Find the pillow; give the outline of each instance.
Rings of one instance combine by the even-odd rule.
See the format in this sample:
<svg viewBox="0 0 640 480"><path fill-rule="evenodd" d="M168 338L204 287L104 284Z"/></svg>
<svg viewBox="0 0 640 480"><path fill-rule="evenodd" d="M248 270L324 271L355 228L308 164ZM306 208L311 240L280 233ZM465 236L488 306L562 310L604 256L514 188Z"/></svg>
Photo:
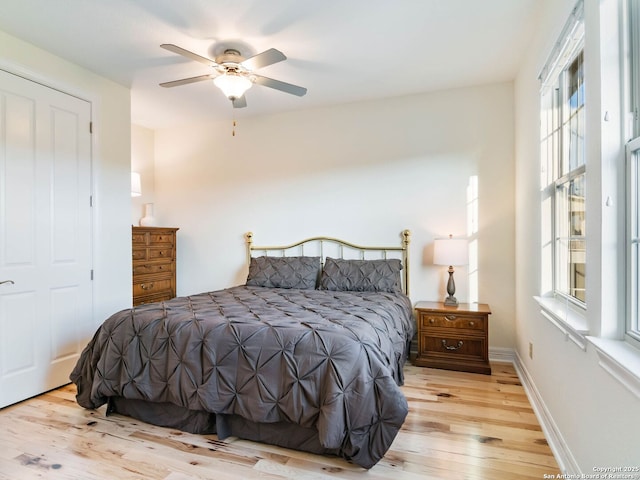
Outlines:
<svg viewBox="0 0 640 480"><path fill-rule="evenodd" d="M400 259L358 260L336 259L328 257L325 261L320 283L320 288L325 290L344 291L402 292L400 273L402 266Z"/></svg>
<svg viewBox="0 0 640 480"><path fill-rule="evenodd" d="M320 271L320 257L274 257L263 256L251 258L246 285L277 288L315 289L317 284Z"/></svg>

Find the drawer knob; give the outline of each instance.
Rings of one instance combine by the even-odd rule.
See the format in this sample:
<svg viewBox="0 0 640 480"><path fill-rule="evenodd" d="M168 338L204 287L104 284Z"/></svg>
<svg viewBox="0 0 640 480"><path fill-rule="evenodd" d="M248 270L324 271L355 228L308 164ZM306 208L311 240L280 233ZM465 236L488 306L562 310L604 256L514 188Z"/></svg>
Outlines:
<svg viewBox="0 0 640 480"><path fill-rule="evenodd" d="M469 324L472 328L475 324L475 323L474 321L470 321Z"/></svg>
<svg viewBox="0 0 640 480"><path fill-rule="evenodd" d="M153 288L153 283L149 284L140 284L141 289L146 290Z"/></svg>
<svg viewBox="0 0 640 480"><path fill-rule="evenodd" d="M454 315L445 315L445 319L449 321L455 321L457 317Z"/></svg>
<svg viewBox="0 0 640 480"><path fill-rule="evenodd" d="M430 324L434 324L435 323L435 319L431 318L430 317L429 322Z"/></svg>
<svg viewBox="0 0 640 480"><path fill-rule="evenodd" d="M460 349L463 345L463 341L461 340L460 339L457 343L457 345L447 345L447 341L443 339L441 342L442 344L445 349L450 351L452 350L456 350Z"/></svg>

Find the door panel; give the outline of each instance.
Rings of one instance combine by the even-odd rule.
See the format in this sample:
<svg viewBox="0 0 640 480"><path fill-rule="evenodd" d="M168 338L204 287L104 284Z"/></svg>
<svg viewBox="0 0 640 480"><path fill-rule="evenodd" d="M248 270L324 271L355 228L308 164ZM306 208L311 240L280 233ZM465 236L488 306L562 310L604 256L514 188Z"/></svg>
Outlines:
<svg viewBox="0 0 640 480"><path fill-rule="evenodd" d="M91 190L90 123L91 105L87 102L0 70L0 281L10 279L15 283L0 286L0 407L19 401L69 382L69 374L92 331L91 238L91 210L89 201Z"/></svg>

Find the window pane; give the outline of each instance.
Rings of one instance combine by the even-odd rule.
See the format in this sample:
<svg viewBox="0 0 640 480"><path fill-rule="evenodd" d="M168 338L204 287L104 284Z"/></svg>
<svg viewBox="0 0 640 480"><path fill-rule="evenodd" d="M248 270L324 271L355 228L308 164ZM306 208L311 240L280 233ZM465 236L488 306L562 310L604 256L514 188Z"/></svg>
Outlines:
<svg viewBox="0 0 640 480"><path fill-rule="evenodd" d="M585 229L585 175L583 174L573 179L558 185L556 191L556 291L574 298L585 303L586 254Z"/></svg>
<svg viewBox="0 0 640 480"><path fill-rule="evenodd" d="M569 266L570 272L570 295L585 303L586 248L585 243L585 189L586 185L584 173L570 182L569 192L570 238L570 262Z"/></svg>
<svg viewBox="0 0 640 480"><path fill-rule="evenodd" d="M578 112L577 119L577 141L578 139L577 147L578 147L576 168L577 167L585 164L585 112L584 108L580 108Z"/></svg>
<svg viewBox="0 0 640 480"><path fill-rule="evenodd" d="M640 276L640 268L639 243L636 241L631 243L631 262L632 268L630 291L632 302L630 314L629 330L637 334L640 333L640 326L638 317L640 292L640 284L639 280Z"/></svg>
<svg viewBox="0 0 640 480"><path fill-rule="evenodd" d="M630 190L629 201L630 238L629 261L630 272L628 277L630 282L629 290L630 298L630 302L629 321L628 328L631 332L640 333L640 326L638 316L640 308L640 221L640 152L640 151L631 152L629 160L630 164L630 179L629 186Z"/></svg>

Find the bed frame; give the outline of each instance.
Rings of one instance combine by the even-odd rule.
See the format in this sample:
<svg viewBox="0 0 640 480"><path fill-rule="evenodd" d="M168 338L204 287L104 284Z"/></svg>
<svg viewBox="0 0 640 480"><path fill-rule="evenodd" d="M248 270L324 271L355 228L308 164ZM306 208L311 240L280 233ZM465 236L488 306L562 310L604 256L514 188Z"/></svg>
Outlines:
<svg viewBox="0 0 640 480"><path fill-rule="evenodd" d="M401 232L401 245L380 247L374 246L362 246L332 237L320 236L308 238L292 244L277 246L254 246L253 241L253 232L245 233L247 258L248 265L254 252L267 256L320 256L323 265L327 257L350 259L376 259L399 258L402 263L402 280L403 292L408 296L409 288L409 247L411 232L407 228Z"/></svg>

